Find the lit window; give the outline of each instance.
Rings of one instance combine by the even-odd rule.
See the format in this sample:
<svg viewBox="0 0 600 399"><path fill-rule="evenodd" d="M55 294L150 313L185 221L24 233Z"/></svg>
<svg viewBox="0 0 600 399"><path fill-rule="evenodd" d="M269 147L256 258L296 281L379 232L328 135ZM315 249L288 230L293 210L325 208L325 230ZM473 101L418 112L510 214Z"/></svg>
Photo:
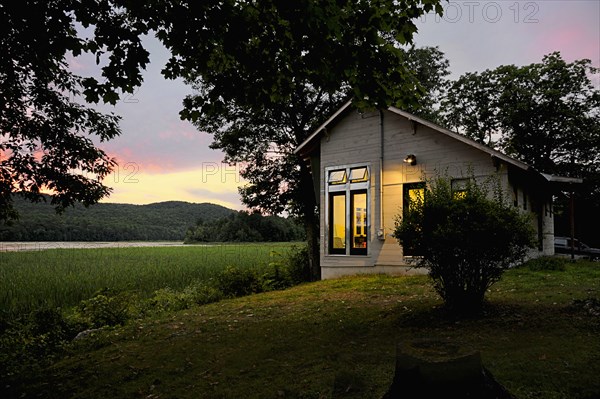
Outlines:
<svg viewBox="0 0 600 399"><path fill-rule="evenodd" d="M368 171L366 167L361 167L363 168L355 168L350 170L350 180L352 183L359 182L366 182L368 179Z"/></svg>
<svg viewBox="0 0 600 399"><path fill-rule="evenodd" d="M331 207L330 210L330 253L339 254L345 254L346 242L346 197L345 193L336 193L331 195L330 200Z"/></svg>
<svg viewBox="0 0 600 399"><path fill-rule="evenodd" d="M413 183L409 184L404 184L404 209L411 210L418 206L423 202L424 198L424 183Z"/></svg>
<svg viewBox="0 0 600 399"><path fill-rule="evenodd" d="M422 206L424 199L425 187L425 183L421 182L413 183L404 184L403 189L403 217L407 217L409 211L411 211L420 206ZM403 242L403 252L404 256L415 256L420 255L415 249L416 243Z"/></svg>
<svg viewBox="0 0 600 399"><path fill-rule="evenodd" d="M351 208L352 210L351 218L352 222L352 235L351 242L352 244L350 252L352 254L366 254L367 244L367 194L365 190L361 192L352 192L351 202L352 202Z"/></svg>
<svg viewBox="0 0 600 399"><path fill-rule="evenodd" d="M346 170L338 170L334 171L331 171L329 174L328 183L334 185L339 184L343 184L347 182L347 177Z"/></svg>
<svg viewBox="0 0 600 399"><path fill-rule="evenodd" d="M367 255L369 236L369 171L367 166L337 168L326 173L328 185L326 186L328 202L327 215L328 227L328 249L327 253L345 255Z"/></svg>
<svg viewBox="0 0 600 399"><path fill-rule="evenodd" d="M467 179L453 179L451 182L452 195L453 199L457 200L466 198L467 192L467 188L469 180Z"/></svg>

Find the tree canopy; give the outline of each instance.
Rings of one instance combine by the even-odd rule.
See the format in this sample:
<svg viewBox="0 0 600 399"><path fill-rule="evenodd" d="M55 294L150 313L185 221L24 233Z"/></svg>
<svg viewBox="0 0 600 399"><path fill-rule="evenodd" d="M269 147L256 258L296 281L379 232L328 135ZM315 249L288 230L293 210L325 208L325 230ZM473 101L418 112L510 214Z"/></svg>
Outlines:
<svg viewBox="0 0 600 399"><path fill-rule="evenodd" d="M531 165L543 172L578 176L582 176L591 171L600 172L600 90L594 87L590 77L600 71L591 65L591 61L585 59L567 63L558 52L544 56L542 62L519 67L513 65L503 66L480 73L468 73L452 83L443 104L448 125L474 139L497 147L506 153Z"/></svg>
<svg viewBox="0 0 600 399"><path fill-rule="evenodd" d="M258 148L246 143L253 140L285 147L293 145L279 138L270 134L282 127L293 127L295 144L301 139L298 132L307 130L316 123L315 115L325 115L344 98L351 96L363 104L410 103L413 92L418 91L401 59L400 45L410 43L416 28L414 20L428 11L441 12L440 0L312 1L291 2L274 0L209 2L165 0L134 3L115 0L52 1L26 0L20 3L3 2L0 8L0 49L3 55L0 65L0 84L2 103L0 110L0 161L2 177L0 184L0 221L17 216L11 206L13 194L18 191L33 201L39 200L41 191L49 190L59 210L79 201L90 205L110 192L101 182L114 165L114 160L94 144L92 136L106 141L119 134L118 117L100 113L84 103L117 102L120 91L131 92L142 82L140 71L148 63L148 52L142 47L141 36L153 31L173 54L163 72L167 78L181 77L196 84L200 94L186 100L182 115L217 133L215 146L226 150L228 160L238 161L225 147L233 143L246 153ZM93 54L102 68L102 79L79 76L69 69L69 60L84 53ZM262 187L244 194L251 205L278 212L290 198L260 200ZM250 113L264 116L255 126L270 127L262 134L244 136L242 119ZM225 135L220 129L230 126L235 135ZM303 110L291 114L285 107Z"/></svg>
<svg viewBox="0 0 600 399"><path fill-rule="evenodd" d="M275 0L266 0L261 2L247 1L226 2L218 7L191 1L168 2L167 13L162 17L157 35L173 54L165 69L166 76L186 78L190 82L200 83L202 91L187 102L184 116L195 120L208 112L217 112L234 100L238 106L253 106L259 111L267 105L293 101L301 87L308 84L317 92L332 93L344 88L358 100L369 105L388 105L413 98L413 92L406 90L411 81L406 65L402 61L400 45L410 43L417 29L414 20L428 11L442 11L438 0L383 0L359 2L330 0L316 2L306 1L290 2Z"/></svg>
<svg viewBox="0 0 600 399"><path fill-rule="evenodd" d="M446 96L449 83L447 77L450 73L449 69L450 65L448 60L443 52L437 46L433 47L418 47L413 46L403 51L403 59L415 82L419 90L417 99L415 103L405 105L405 110L432 122L442 124L442 115L441 102Z"/></svg>
<svg viewBox="0 0 600 399"><path fill-rule="evenodd" d="M242 190L243 201L252 208L271 213L287 212L304 216L312 232L316 234L316 207L308 166L288 155L324 117L351 97L359 107L417 104L416 94L426 92L408 68L401 46L410 44L416 29L415 20L429 11L442 13L441 0L311 1L283 1L279 0L206 2L171 0L156 0L149 2L121 2L117 0L89 0L70 2L28 0L24 3L3 5L0 10L3 58L0 71L3 105L0 116L2 177L0 196L1 220L14 216L11 206L13 192L20 191L33 200L40 199L40 191L49 189L59 210L78 201L90 205L110 192L101 182L115 163L91 141L90 135L107 140L119 134L118 117L99 113L73 100L80 97L87 101L115 103L119 90L130 92L141 83L140 69L148 63L148 54L141 44L141 35L152 31L173 54L162 72L168 78L182 78L196 86L197 94L186 99L181 116L194 122L198 128L214 134L213 148L224 149L227 161L246 164L243 175L251 183ZM69 57L91 52L101 64L104 82L74 74L68 67ZM316 236L309 234L309 240L316 244Z"/></svg>
<svg viewBox="0 0 600 399"><path fill-rule="evenodd" d="M424 92L405 62L406 54L400 46L410 43L416 28L414 20L428 11L442 12L438 0L369 1L365 2L348 1L290 2L270 0L258 2L239 2L205 12L223 13L221 20L227 22L199 30L197 21L186 15L196 15L199 5L184 2L173 7L165 19L171 22L156 34L174 54L165 69L167 76L182 76L196 88L197 93L185 100L181 116L192 121L198 129L214 135L212 147L224 151L226 161L243 165L242 176L248 183L241 191L242 201L251 208L266 213L277 214L285 211L302 218L306 227L313 273L318 278L318 236L315 194L308 165L293 155L293 150L329 115L351 97L358 107L418 104L416 94ZM204 37L214 28L220 34L208 42Z"/></svg>
<svg viewBox="0 0 600 399"><path fill-rule="evenodd" d="M111 0L55 1L26 0L18 2L3 2L0 6L0 131L0 221L17 217L12 202L13 194L18 191L34 202L43 199L41 192L45 189L53 193L52 202L60 210L79 201L87 205L94 203L109 193L109 189L100 182L110 171L116 162L92 142L94 136L103 141L111 139L120 133L117 116L103 114L82 103L102 101L115 104L121 91L132 92L142 81L140 70L148 63L148 52L141 46L141 34L148 32L146 24L140 23L121 6L121 2ZM92 77L77 76L69 67L69 59L84 53L94 54L98 63L103 62L102 73L104 82Z"/></svg>
<svg viewBox="0 0 600 399"><path fill-rule="evenodd" d="M250 213L244 211L240 211L223 217L207 220L201 219L197 221L196 225L188 228L185 237L185 243L210 242L272 242L301 241L305 239L303 230L294 219L284 218L277 216L264 216L257 212Z"/></svg>
<svg viewBox="0 0 600 399"><path fill-rule="evenodd" d="M77 204L61 215L57 215L53 207L49 202L32 203L16 196L14 206L20 215L19 219L8 225L0 225L0 241L89 241L184 240L187 230L198 218L208 222L235 213L235 211L215 204L205 203L198 204L179 201L171 201L144 205L101 203L88 207Z"/></svg>
<svg viewBox="0 0 600 399"><path fill-rule="evenodd" d="M584 59L566 62L558 51L545 56L541 62L523 66L506 65L479 73L468 73L451 83L446 96L442 102L443 120L450 127L480 142L488 144L534 167L541 172L583 178L585 183L576 189L577 204L575 212L575 225L578 236L595 245L599 245L597 227L600 222L600 90L592 82L592 76L598 76L600 70L592 66L591 61ZM569 205L564 197L559 197L556 205L555 230L559 236L570 234Z"/></svg>

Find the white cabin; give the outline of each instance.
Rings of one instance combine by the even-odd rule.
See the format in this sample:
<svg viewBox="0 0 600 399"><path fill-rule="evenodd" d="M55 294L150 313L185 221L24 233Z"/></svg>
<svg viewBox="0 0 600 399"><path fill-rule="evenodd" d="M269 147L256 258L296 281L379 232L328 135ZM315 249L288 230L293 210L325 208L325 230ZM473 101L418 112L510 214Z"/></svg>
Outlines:
<svg viewBox="0 0 600 399"><path fill-rule="evenodd" d="M554 233L552 195L556 185L578 183L579 179L562 178L539 173L528 165L463 136L393 107L382 111L358 112L349 101L296 149L296 153L310 162L320 210L320 265L323 279L359 273L381 273L400 274L424 272L410 266L411 254L406 254L393 235L395 217L402 214L403 205L424 186L424 178L443 173L452 178L452 184L458 191L469 176L482 179L491 176L497 176L509 201L524 212L531 213L533 224L537 232L538 246L532 256L554 254Z"/></svg>

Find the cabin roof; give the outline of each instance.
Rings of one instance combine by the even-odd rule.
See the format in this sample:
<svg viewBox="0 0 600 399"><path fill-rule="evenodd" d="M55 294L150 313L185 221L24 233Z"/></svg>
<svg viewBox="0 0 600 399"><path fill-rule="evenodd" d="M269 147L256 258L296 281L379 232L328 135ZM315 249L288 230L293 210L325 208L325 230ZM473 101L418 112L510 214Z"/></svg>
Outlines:
<svg viewBox="0 0 600 399"><path fill-rule="evenodd" d="M582 179L578 178L558 176L542 173L531 166L521 161L517 160L467 137L452 131L405 111L399 109L395 107L388 107L388 111L406 118L409 120L428 127L440 133L462 142L483 152L488 153L491 157L513 166L526 172L531 172L537 175L547 182L553 185L564 187L566 185L583 183ZM309 155L317 149L320 142L321 135L325 133L327 129L333 127L352 107L352 101L348 101L321 125L310 134L308 138L304 141L295 149L294 153L301 156Z"/></svg>

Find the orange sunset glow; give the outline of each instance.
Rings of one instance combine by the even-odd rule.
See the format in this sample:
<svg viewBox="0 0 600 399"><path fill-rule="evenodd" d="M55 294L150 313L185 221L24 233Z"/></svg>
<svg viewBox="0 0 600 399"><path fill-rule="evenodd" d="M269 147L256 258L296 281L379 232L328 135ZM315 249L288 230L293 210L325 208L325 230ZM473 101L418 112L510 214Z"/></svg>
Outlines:
<svg viewBox="0 0 600 399"><path fill-rule="evenodd" d="M201 165L198 169L181 170L162 173L154 168L148 168L132 163L119 164L112 174L106 177L103 182L113 190L112 194L101 202L143 204L175 200L197 203L208 202L224 206L233 209L243 209L239 202L238 187L243 186L244 182L239 176L239 171L237 167L215 162L209 162Z"/></svg>

